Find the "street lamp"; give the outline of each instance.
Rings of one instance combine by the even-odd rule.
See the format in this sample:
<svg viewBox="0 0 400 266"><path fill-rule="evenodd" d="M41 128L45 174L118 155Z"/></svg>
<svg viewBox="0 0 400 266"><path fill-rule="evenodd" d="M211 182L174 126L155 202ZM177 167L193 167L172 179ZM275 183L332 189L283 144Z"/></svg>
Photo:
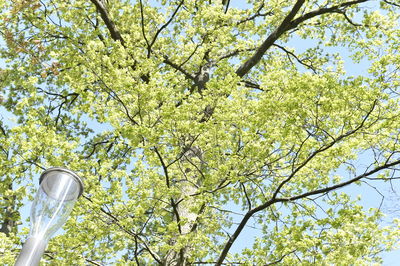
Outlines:
<svg viewBox="0 0 400 266"><path fill-rule="evenodd" d="M76 201L83 191L83 183L77 174L69 170L61 168L48 168L40 177L40 186L37 194L32 204L30 216L31 224L30 233L14 266L34 266L39 265L40 260L49 240L52 236L66 221Z"/></svg>

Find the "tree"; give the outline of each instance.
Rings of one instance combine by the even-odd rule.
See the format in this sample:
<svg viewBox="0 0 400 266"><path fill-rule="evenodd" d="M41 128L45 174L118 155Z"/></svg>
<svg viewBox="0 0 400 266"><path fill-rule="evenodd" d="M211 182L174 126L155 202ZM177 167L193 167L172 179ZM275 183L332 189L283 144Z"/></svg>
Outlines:
<svg viewBox="0 0 400 266"><path fill-rule="evenodd" d="M247 1L236 7L237 1L180 0L176 1L16 0L0 2L0 32L4 41L1 50L3 61L1 72L2 117L0 130L1 248L4 263L12 264L28 231L21 225L21 208L35 191L37 175L49 166L64 166L84 177L85 190L63 232L51 241L43 259L49 263L109 265L154 265L241 264L249 265L280 264L285 265L360 264L380 261L379 253L392 249L399 238L396 221L387 227L379 225L382 214L380 209L364 210L355 199L339 189L367 182L384 182L388 185L397 178L400 163L399 150L399 5L396 1L348 0ZM232 248L247 226L258 227L258 236L239 253ZM364 71L354 75L346 74L348 61ZM290 47L306 39L307 49ZM364 155L363 164L356 160Z"/></svg>

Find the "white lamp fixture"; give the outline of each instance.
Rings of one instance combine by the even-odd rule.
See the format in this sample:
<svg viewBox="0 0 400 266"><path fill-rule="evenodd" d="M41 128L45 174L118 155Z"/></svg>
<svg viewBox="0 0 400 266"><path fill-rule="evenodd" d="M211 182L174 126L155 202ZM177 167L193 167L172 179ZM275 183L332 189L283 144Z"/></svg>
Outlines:
<svg viewBox="0 0 400 266"><path fill-rule="evenodd" d="M77 174L69 170L62 168L48 168L40 177L40 186L37 194L32 204L30 216L31 220L31 224L30 233L14 266L34 266L38 265L49 240L53 235L66 221L76 201L83 191L83 183Z"/></svg>

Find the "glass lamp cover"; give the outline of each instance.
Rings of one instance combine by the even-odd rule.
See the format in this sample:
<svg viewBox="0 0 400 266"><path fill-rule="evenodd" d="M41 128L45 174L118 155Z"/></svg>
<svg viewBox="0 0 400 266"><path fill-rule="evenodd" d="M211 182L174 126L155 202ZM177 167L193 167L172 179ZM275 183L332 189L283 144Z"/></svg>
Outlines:
<svg viewBox="0 0 400 266"><path fill-rule="evenodd" d="M40 179L40 187L32 206L31 211L31 225L30 236L35 237L42 237L47 240L65 223L77 199L81 194L83 190L83 186L82 182L76 174L68 170L60 168L50 168L43 173Z"/></svg>

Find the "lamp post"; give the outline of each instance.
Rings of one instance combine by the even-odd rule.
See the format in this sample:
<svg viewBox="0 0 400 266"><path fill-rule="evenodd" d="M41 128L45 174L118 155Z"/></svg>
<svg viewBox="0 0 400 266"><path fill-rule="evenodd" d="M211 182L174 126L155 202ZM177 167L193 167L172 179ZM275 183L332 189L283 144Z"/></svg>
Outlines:
<svg viewBox="0 0 400 266"><path fill-rule="evenodd" d="M48 168L40 177L40 186L37 194L32 204L30 216L31 224L30 233L14 266L34 266L39 265L40 260L49 240L52 236L66 221L76 201L83 191L83 183L77 174L69 170L61 168Z"/></svg>

